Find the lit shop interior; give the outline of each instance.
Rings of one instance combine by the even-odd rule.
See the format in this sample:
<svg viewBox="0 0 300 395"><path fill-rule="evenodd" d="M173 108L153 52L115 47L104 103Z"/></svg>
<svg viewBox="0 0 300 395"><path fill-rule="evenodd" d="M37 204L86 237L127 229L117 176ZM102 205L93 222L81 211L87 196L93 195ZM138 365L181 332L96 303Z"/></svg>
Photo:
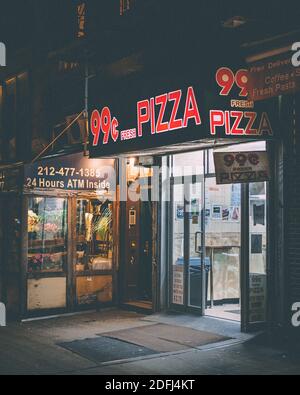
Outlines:
<svg viewBox="0 0 300 395"><path fill-rule="evenodd" d="M122 284L121 297L124 305L156 311L161 309L181 313L189 312L249 324L263 324L266 320L267 293L268 207L269 182L239 183L221 185L217 184L213 153L222 152L250 153L267 150L267 143L263 141L249 143L239 142L221 145L196 151L183 153L179 148L179 153L155 156L143 157L138 156L127 159L126 166L127 185L131 191L137 190L140 197L144 191L144 201L132 201L128 199L121 215L126 232L123 238L124 264L121 269ZM160 176L151 170L151 163L162 165ZM159 204L155 199L159 189Z"/></svg>
<svg viewBox="0 0 300 395"><path fill-rule="evenodd" d="M170 296L171 309L197 311L204 315L236 321L241 321L241 311L243 306L250 322L265 322L266 316L267 231L267 194L268 186L266 182L242 184L217 185L214 164L214 152L250 152L266 150L266 142L255 142L187 153L174 155L169 158L172 167L171 184L171 201L169 215L169 230ZM248 304L242 304L243 292ZM204 271L202 272L201 260L204 261Z"/></svg>

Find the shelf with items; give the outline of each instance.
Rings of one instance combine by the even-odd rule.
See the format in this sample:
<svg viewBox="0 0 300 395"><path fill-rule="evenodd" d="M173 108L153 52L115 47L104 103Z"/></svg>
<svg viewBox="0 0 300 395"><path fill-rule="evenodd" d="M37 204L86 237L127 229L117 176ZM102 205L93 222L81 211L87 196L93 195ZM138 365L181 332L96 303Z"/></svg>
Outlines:
<svg viewBox="0 0 300 395"><path fill-rule="evenodd" d="M50 240L35 240L33 241L29 239L28 248L29 250L44 249L51 249L66 248L66 242L64 239Z"/></svg>
<svg viewBox="0 0 300 395"><path fill-rule="evenodd" d="M103 257L99 255L85 255L85 251L77 251L77 256L75 268L76 272L89 271L93 272L98 271L108 271L112 270L112 258L104 257Z"/></svg>
<svg viewBox="0 0 300 395"><path fill-rule="evenodd" d="M28 265L27 269L28 273L47 272L63 272L64 268L67 257L67 252L63 252L52 254L48 254L44 252L42 253L28 254Z"/></svg>

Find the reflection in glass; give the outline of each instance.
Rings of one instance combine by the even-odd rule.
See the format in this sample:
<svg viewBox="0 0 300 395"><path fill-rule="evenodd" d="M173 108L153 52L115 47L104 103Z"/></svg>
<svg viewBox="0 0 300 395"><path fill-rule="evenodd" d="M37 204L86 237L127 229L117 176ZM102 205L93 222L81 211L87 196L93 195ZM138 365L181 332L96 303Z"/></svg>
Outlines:
<svg viewBox="0 0 300 395"><path fill-rule="evenodd" d="M108 201L102 202L96 199L91 199L87 200L77 200L77 224L76 228L77 234L77 248L76 271L91 271L112 270L113 233L112 228L113 221L112 218L112 202Z"/></svg>
<svg viewBox="0 0 300 395"><path fill-rule="evenodd" d="M45 272L61 272L66 269L67 251L67 200L60 198L53 198L29 197L28 220L28 273Z"/></svg>
<svg viewBox="0 0 300 395"><path fill-rule="evenodd" d="M217 315L221 310L225 317L228 312L235 311L232 315L238 319L240 296L240 261L241 239L241 185L237 184L225 185L217 185L215 177L206 178L206 190L205 194L206 204L205 218L206 230L206 254L210 257L211 267L209 274L209 283L208 298L211 308L217 307Z"/></svg>
<svg viewBox="0 0 300 395"><path fill-rule="evenodd" d="M173 233L172 237L173 245L173 255L172 259L173 275L173 282L172 303L179 305L184 305L184 211L185 213L184 204L184 188L183 184L174 185L174 194L173 217Z"/></svg>
<svg viewBox="0 0 300 395"><path fill-rule="evenodd" d="M188 207L189 219L189 236L190 234L189 246L189 306L196 307L202 307L202 267L201 263L202 255L202 203L201 199L202 195L202 183L200 182L189 184L189 203Z"/></svg>
<svg viewBox="0 0 300 395"><path fill-rule="evenodd" d="M173 165L172 172L174 177L181 177L186 176L184 177L195 175L200 175L204 174L203 155L203 151L192 152L188 153L173 155Z"/></svg>

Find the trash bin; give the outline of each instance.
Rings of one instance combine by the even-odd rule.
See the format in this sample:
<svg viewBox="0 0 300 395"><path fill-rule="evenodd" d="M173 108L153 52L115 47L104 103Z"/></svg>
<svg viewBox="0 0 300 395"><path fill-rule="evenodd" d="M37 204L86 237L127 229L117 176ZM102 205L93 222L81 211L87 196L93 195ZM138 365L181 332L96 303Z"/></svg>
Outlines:
<svg viewBox="0 0 300 395"><path fill-rule="evenodd" d="M201 307L202 305L202 265L200 257L191 257L189 261L190 288L190 296L189 305L197 307ZM211 262L209 257L206 257L204 262L205 266L206 284L206 291L205 295L206 295L205 305L207 305L208 293L208 276L211 269ZM185 260L181 257L176 260L176 265L183 265Z"/></svg>

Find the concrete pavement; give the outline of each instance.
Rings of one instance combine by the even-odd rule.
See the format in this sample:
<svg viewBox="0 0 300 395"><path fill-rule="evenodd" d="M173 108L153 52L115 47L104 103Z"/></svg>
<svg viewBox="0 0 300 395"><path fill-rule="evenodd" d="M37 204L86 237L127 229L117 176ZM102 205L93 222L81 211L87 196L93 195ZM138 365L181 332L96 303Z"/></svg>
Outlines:
<svg viewBox="0 0 300 395"><path fill-rule="evenodd" d="M46 320L15 324L11 324L6 328L0 328L0 374L11 374L34 375L44 374L109 375L203 375L208 374L221 375L244 374L300 374L300 355L264 346L255 341L251 340L252 336L240 333L238 324L232 322L215 320L207 317L200 317L180 315L162 315L144 316L130 312L114 310L108 310L96 313L89 313ZM233 340L172 353L155 355L128 360L109 362L98 364L77 354L71 352L59 346L58 343L84 339L96 338L99 334L111 331L152 325L157 322L172 324L196 329L209 331L231 337Z"/></svg>

